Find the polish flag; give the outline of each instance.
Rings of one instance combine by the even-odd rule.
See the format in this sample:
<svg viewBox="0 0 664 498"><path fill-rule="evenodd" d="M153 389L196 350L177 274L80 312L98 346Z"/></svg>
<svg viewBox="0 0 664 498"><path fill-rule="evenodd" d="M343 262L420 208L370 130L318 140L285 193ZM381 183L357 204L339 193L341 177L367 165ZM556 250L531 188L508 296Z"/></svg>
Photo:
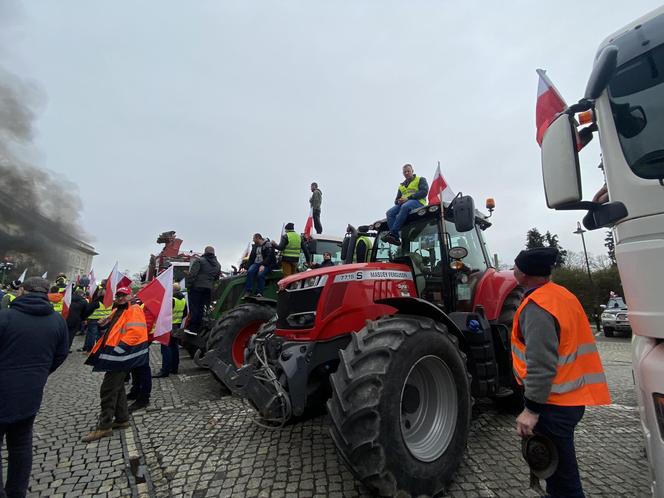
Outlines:
<svg viewBox="0 0 664 498"><path fill-rule="evenodd" d="M541 146L544 135L547 129L559 113L563 112L568 106L551 81L546 75L545 71L541 69L536 70L539 78L536 107L536 129L537 127L536 139L537 143Z"/></svg>
<svg viewBox="0 0 664 498"><path fill-rule="evenodd" d="M308 238L312 236L311 235L313 227L313 211L311 208L304 227L304 232L303 232Z"/></svg>
<svg viewBox="0 0 664 498"><path fill-rule="evenodd" d="M62 313L63 318L67 319L72 299L72 293L73 285L68 284L66 288L62 302L63 302Z"/></svg>
<svg viewBox="0 0 664 498"><path fill-rule="evenodd" d="M118 284L123 276L118 270L118 263L116 262L110 274L107 278L103 303L105 307L111 307L113 303L115 295L116 290L119 286Z"/></svg>
<svg viewBox="0 0 664 498"><path fill-rule="evenodd" d="M440 200L451 202L456 195L449 186L443 176L440 169L440 161L438 163L434 177L431 183L428 195L428 204L436 204L440 202Z"/></svg>
<svg viewBox="0 0 664 498"><path fill-rule="evenodd" d="M173 266L170 266L147 285L137 292L137 296L143 303L146 310L155 317L154 326L154 340L164 345L168 345L172 328L173 275Z"/></svg>
<svg viewBox="0 0 664 498"><path fill-rule="evenodd" d="M97 287L97 283L96 278L94 273L94 269L91 269L91 270L88 276L89 278L89 282L88 293L90 297L91 299Z"/></svg>
<svg viewBox="0 0 664 498"><path fill-rule="evenodd" d="M17 280L22 283L23 282L25 281L27 273L27 267L26 267L23 272L18 278Z"/></svg>

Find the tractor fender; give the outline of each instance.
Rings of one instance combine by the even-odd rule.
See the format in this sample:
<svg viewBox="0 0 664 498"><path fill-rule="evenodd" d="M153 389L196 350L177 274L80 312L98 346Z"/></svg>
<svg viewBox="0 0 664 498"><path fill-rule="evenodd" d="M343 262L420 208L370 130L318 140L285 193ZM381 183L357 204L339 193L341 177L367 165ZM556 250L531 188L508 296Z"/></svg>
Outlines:
<svg viewBox="0 0 664 498"><path fill-rule="evenodd" d="M269 298L252 296L248 296L244 298L244 303L251 303L259 305L268 306L276 308L277 304L277 300Z"/></svg>
<svg viewBox="0 0 664 498"><path fill-rule="evenodd" d="M474 293L472 310L478 306L482 306L486 317L490 321L494 321L498 319L501 313L505 299L518 285L512 271L497 271L492 268L486 271L477 285Z"/></svg>
<svg viewBox="0 0 664 498"><path fill-rule="evenodd" d="M453 334L460 337L462 336L460 329L445 312L435 305L423 299L414 297L392 297L375 301L379 304L384 304L396 308L399 314L404 314L428 317L447 326L448 330Z"/></svg>

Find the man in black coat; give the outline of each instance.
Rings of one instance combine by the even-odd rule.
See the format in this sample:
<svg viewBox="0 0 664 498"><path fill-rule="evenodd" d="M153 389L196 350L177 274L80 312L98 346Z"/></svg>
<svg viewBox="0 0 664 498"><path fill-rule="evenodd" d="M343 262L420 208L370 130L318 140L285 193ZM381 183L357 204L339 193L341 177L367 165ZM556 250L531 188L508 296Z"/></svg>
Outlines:
<svg viewBox="0 0 664 498"><path fill-rule="evenodd" d="M73 293L71 302L69 307L69 311L66 318L69 334L69 348L71 353L71 347L76 333L80 331L82 322L95 310L99 302L95 303L94 308L84 297L84 291L79 289ZM78 351L84 351L81 347Z"/></svg>
<svg viewBox="0 0 664 498"><path fill-rule="evenodd" d="M256 296L261 298L264 289L266 276L276 265L276 260L275 251L271 241L262 237L261 233L256 233L253 237L253 246L249 258L244 298L250 296L256 284Z"/></svg>
<svg viewBox="0 0 664 498"><path fill-rule="evenodd" d="M187 274L185 281L188 292L189 308L190 317L188 327L184 332L193 335L197 335L199 329L203 318L205 306L210 304L212 290L220 276L221 272L221 267L215 255L215 251L213 247L207 246L202 257L194 259Z"/></svg>
<svg viewBox="0 0 664 498"><path fill-rule="evenodd" d="M49 375L61 365L68 353L68 330L65 321L59 313L55 312L47 296L50 282L38 277L31 277L21 284L16 298L9 309L0 311L0 401L0 448L6 436L8 456L8 473L4 491L8 497L26 496L32 464L32 431L34 420L42 402L43 390ZM0 489L3 486L0 471Z"/></svg>

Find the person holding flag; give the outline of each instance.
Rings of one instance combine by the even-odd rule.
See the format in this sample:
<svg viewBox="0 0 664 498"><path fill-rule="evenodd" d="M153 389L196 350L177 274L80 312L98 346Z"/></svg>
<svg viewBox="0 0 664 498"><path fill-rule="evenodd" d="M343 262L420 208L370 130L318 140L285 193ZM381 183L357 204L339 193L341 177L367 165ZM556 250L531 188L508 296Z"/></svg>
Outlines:
<svg viewBox="0 0 664 498"><path fill-rule="evenodd" d="M115 293L115 308L109 319L106 332L95 344L86 364L94 366L93 371L104 371L105 375L100 388L101 411L96 428L84 437L82 442L91 442L110 435L113 428L125 428L129 426L129 415L124 384L127 374L131 369L149 364L148 326L145 315L140 306L131 303L132 291L127 287L119 287Z"/></svg>
<svg viewBox="0 0 664 498"><path fill-rule="evenodd" d="M401 244L399 233L402 226L405 222L410 211L427 205L427 195L429 191L428 184L425 178L415 175L412 164L405 164L402 168L402 172L405 180L399 185L394 203L395 205L386 212L387 222L389 232L382 237L382 240L391 244L399 246Z"/></svg>

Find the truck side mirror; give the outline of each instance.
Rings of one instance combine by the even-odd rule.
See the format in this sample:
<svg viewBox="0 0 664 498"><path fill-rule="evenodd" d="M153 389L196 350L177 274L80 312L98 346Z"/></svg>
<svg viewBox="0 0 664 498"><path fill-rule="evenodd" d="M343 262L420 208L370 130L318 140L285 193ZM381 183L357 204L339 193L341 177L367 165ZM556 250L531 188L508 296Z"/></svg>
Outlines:
<svg viewBox="0 0 664 498"><path fill-rule="evenodd" d="M343 264L348 264L352 263L353 255L355 249L355 245L357 238L357 229L351 225L348 225L347 230L342 243L341 254L341 259L343 262Z"/></svg>
<svg viewBox="0 0 664 498"><path fill-rule="evenodd" d="M463 196L463 195L455 198L452 203L452 207L455 227L456 231L460 233L467 232L473 230L475 226L475 212L474 201L471 196Z"/></svg>
<svg viewBox="0 0 664 498"><path fill-rule="evenodd" d="M580 169L577 149L575 123L571 115L562 113L549 126L543 138L541 149L541 157L545 194L548 207L556 209L563 207L567 204L579 202L582 197Z"/></svg>

